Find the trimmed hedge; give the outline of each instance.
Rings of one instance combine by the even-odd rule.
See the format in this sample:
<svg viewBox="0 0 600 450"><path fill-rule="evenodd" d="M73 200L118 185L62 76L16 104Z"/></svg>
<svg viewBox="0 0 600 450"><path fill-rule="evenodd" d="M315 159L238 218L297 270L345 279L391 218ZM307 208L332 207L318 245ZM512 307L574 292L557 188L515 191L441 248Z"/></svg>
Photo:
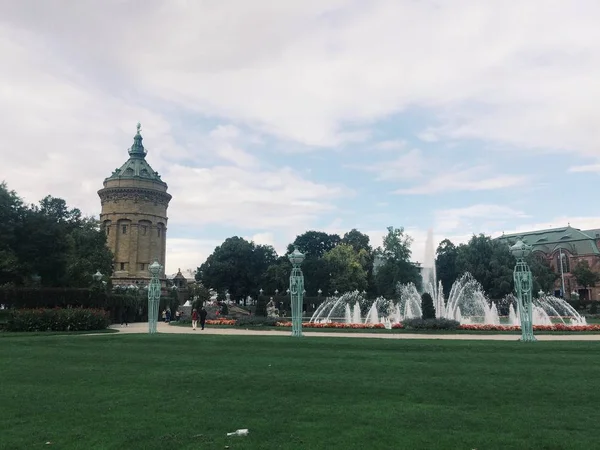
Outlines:
<svg viewBox="0 0 600 450"><path fill-rule="evenodd" d="M110 323L109 314L103 310L98 309L70 308L64 309L56 308L54 309L27 309L11 310L5 326L6 331L22 332L41 331L84 331L101 330L106 329Z"/></svg>
<svg viewBox="0 0 600 450"><path fill-rule="evenodd" d="M263 326L276 326L276 323L280 321L280 318L267 317L254 315L255 316L241 316L236 319L236 326L242 327Z"/></svg>
<svg viewBox="0 0 600 450"><path fill-rule="evenodd" d="M458 321L447 319L442 318L436 319L428 319L415 318L411 319L405 319L402 323L405 329L428 330L456 330L461 325Z"/></svg>

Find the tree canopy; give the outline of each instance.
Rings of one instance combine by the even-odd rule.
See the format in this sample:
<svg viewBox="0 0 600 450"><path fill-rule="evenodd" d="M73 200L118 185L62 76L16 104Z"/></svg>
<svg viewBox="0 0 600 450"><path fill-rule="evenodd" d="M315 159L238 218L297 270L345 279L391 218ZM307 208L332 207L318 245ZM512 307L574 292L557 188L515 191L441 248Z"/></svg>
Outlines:
<svg viewBox="0 0 600 450"><path fill-rule="evenodd" d="M106 234L101 231L99 222L91 218L84 218L78 209L69 209L64 199L48 196L41 200L38 205L25 205L16 192L8 190L7 184L3 183L0 186L0 285L11 283L15 285L25 285L31 283L34 278L40 277L40 285L58 287L86 287L90 285L92 274L99 270L106 275L112 275L112 255L106 244Z"/></svg>

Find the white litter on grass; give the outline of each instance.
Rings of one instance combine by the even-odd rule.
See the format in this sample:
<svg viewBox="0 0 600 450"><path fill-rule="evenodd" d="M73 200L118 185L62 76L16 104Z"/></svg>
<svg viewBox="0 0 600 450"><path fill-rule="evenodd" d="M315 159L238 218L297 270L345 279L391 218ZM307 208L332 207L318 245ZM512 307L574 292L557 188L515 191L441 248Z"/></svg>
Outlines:
<svg viewBox="0 0 600 450"><path fill-rule="evenodd" d="M248 429L239 429L234 432L227 433L227 436L244 436L248 435L249 431Z"/></svg>

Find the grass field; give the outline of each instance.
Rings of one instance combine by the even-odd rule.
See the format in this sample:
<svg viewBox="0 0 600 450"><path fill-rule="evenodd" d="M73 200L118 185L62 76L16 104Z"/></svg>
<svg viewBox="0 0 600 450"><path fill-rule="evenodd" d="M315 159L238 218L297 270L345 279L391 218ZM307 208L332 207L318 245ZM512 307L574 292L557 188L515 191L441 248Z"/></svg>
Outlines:
<svg viewBox="0 0 600 450"><path fill-rule="evenodd" d="M533 344L509 342L387 340L191 335L115 335L95 336L12 336L0 339L0 449L58 448L63 449L198 449L380 449L598 449L600 418L598 342L540 342ZM250 428L248 437L227 438L225 434L238 428Z"/></svg>

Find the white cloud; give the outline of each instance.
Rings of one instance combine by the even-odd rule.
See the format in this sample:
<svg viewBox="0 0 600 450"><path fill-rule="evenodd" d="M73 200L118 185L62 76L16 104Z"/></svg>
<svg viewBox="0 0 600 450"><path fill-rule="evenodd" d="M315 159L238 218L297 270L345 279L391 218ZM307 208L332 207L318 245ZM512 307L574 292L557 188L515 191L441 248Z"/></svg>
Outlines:
<svg viewBox="0 0 600 450"><path fill-rule="evenodd" d="M486 230L495 229L495 225L499 222L504 223L512 223L516 219L521 219L531 217L523 212L507 206L491 204L476 204L467 207L459 208L454 208L439 210L435 212L435 230L438 232L459 232L469 231L473 234L477 234Z"/></svg>
<svg viewBox="0 0 600 450"><path fill-rule="evenodd" d="M440 126L421 135L478 138L537 148L561 149L596 155L600 132L597 126L600 58L596 43L600 38L600 3L588 0L573 3L532 0L507 9L504 1L457 0L451 3L381 0L364 3L339 0L274 2L257 0L250 5L231 0L211 3L154 1L139 9L134 1L88 3L74 10L68 2L45 4L29 1L5 4L0 14L19 28L37 31L49 50L60 48L62 56L80 60L89 76L100 77L99 67L111 67L112 75L143 92L203 113L236 119L286 138L310 144L334 145L354 137L354 128L413 106L437 112Z"/></svg>
<svg viewBox="0 0 600 450"><path fill-rule="evenodd" d="M174 238L170 237L167 241L167 250L168 254L165 271L168 274L175 274L180 268L185 277L190 276L185 271L189 269L194 270L206 260L218 245L219 246L222 242L218 241L198 239L194 239Z"/></svg>
<svg viewBox="0 0 600 450"><path fill-rule="evenodd" d="M517 175L492 175L493 171L491 167L483 166L478 166L470 168L454 170L452 167L443 169L436 173L427 177L427 180L409 188L403 188L394 192L397 194L414 195L421 194L432 194L455 191L479 191L494 190L514 187L524 185L528 183L528 177Z"/></svg>
<svg viewBox="0 0 600 450"><path fill-rule="evenodd" d="M568 169L568 172L573 173L581 173L585 172L600 173L600 164L587 164L589 165L585 165L573 166Z"/></svg>

